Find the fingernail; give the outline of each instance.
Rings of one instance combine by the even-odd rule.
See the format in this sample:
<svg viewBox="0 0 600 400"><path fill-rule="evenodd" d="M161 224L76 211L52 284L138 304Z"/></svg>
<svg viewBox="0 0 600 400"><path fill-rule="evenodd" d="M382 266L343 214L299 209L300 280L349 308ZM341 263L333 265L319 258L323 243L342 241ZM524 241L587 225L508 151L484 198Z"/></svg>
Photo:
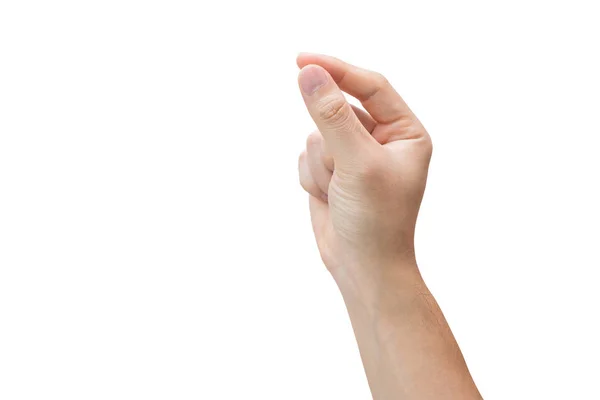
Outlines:
<svg viewBox="0 0 600 400"><path fill-rule="evenodd" d="M317 66L310 66L303 68L300 74L300 85L302 90L305 94L310 95L317 91L321 87L327 83L328 78L324 70Z"/></svg>

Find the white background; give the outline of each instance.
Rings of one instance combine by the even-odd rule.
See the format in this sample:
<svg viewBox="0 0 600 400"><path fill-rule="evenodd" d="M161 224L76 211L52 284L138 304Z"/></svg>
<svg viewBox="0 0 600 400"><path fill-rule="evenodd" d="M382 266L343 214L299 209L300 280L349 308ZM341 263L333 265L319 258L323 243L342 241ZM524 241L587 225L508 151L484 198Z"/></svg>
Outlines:
<svg viewBox="0 0 600 400"><path fill-rule="evenodd" d="M324 52L385 74L419 116L434 138L434 156L417 232L418 260L454 331L485 399L600 399L599 291L600 161L598 154L600 89L599 30L596 2L468 1L272 1L6 1L0 2L0 399L369 399L369 393L343 301L319 259L311 232L305 195L297 184L296 159L313 127L297 90L295 56L298 51Z"/></svg>

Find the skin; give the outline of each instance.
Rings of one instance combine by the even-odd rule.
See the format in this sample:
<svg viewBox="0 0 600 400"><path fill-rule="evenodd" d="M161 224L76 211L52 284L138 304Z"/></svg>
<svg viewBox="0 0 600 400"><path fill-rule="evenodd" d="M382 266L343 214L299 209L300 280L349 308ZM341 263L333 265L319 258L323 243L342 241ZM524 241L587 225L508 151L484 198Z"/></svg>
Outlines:
<svg viewBox="0 0 600 400"><path fill-rule="evenodd" d="M300 91L317 130L308 136L306 149L299 157L300 184L308 193L313 230L322 259L339 287L348 310L373 398L377 400L406 399L481 399L452 333L438 305L419 273L414 250L415 225L426 184L432 144L429 134L400 96L381 74L356 67L335 58L324 55L301 53L296 60L300 70L298 80ZM359 100L365 110L349 105L341 91Z"/></svg>

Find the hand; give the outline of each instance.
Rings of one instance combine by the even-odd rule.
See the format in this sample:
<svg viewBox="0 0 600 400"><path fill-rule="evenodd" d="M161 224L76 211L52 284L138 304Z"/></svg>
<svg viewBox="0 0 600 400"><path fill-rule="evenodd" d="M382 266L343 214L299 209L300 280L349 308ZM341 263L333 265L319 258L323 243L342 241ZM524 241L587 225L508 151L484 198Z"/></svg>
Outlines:
<svg viewBox="0 0 600 400"><path fill-rule="evenodd" d="M308 137L306 150L299 157L300 184L310 195L310 210L314 232L320 253L325 264L335 277L340 272L346 274L355 269L397 265L403 260L414 265L414 235L415 225L425 186L432 149L431 139L423 126L386 79L380 74L356 67L329 56L302 53L296 60L300 70L298 81L306 106L318 129ZM353 106L346 101L342 91L358 99L367 112Z"/></svg>
<svg viewBox="0 0 600 400"><path fill-rule="evenodd" d="M300 182L309 195L313 229L322 258L338 284L345 301L374 399L435 399L444 398L481 399L456 342L438 305L420 276L414 256L414 229L425 186L432 149L430 137L416 117L388 82L379 74L354 67L334 58L320 55L301 54L297 61L300 68L299 85L308 110L319 130L308 137L306 150L299 158ZM346 101L342 90L360 100L366 111L351 106Z"/></svg>

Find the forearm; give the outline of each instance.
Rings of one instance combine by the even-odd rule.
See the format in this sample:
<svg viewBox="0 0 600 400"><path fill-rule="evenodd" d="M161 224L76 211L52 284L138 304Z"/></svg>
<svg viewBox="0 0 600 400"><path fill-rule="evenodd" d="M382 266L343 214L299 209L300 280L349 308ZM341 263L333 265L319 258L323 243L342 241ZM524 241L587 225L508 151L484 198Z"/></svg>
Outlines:
<svg viewBox="0 0 600 400"><path fill-rule="evenodd" d="M423 281L415 264L409 261L395 266L376 267L344 268L344 275L334 275L345 301L356 337L371 390L375 400L408 399L481 399L450 329L437 303Z"/></svg>

